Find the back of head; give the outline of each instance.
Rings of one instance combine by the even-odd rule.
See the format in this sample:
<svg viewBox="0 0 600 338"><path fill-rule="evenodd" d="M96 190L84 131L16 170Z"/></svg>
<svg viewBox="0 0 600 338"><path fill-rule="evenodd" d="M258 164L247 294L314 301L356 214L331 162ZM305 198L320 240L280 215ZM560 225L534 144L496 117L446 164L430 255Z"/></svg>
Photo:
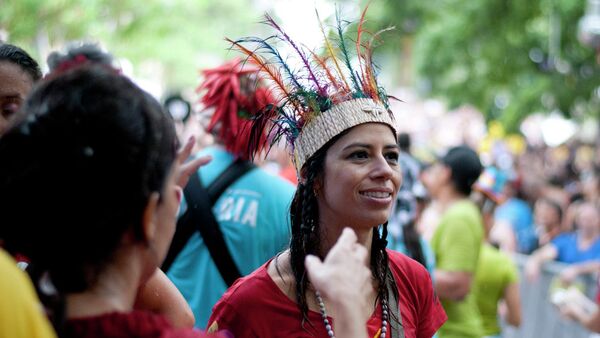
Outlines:
<svg viewBox="0 0 600 338"><path fill-rule="evenodd" d="M444 164L452 170L451 179L457 191L466 196L470 195L473 185L477 180L484 169L476 152L467 146L464 145L451 148L441 160L443 164Z"/></svg>
<svg viewBox="0 0 600 338"><path fill-rule="evenodd" d="M411 144L410 135L404 132L398 134L398 145L403 152L409 153L410 151Z"/></svg>
<svg viewBox="0 0 600 338"><path fill-rule="evenodd" d="M49 54L47 61L48 66L51 73L61 72L69 69L79 64L90 63L104 65L108 67L113 67L113 59L112 55L102 50L97 44L87 43L73 43L68 45L64 52L58 52L56 51Z"/></svg>
<svg viewBox="0 0 600 338"><path fill-rule="evenodd" d="M207 69L201 71L204 77L203 82L198 86L198 91L205 91L200 101L207 108L213 110L210 122L206 130L213 133L221 144L236 157L248 159L249 155L248 149L251 144L256 143L259 152L267 145L266 131L267 125L262 126L260 133L251 133L252 120L261 110L274 104L274 99L270 89L257 77L261 68L249 62L245 62L240 59L234 59L215 68Z"/></svg>
<svg viewBox="0 0 600 338"><path fill-rule="evenodd" d="M38 81L42 76L40 68L37 62L26 52L22 49L16 46L10 44L0 43L0 61L4 61L12 63L17 65L30 76L33 82Z"/></svg>
<svg viewBox="0 0 600 338"><path fill-rule="evenodd" d="M94 283L97 274L112 257L126 232L131 232L137 240L142 238L141 219L151 193L162 191L162 186L175 157L175 136L173 127L158 102L126 78L102 66L83 66L74 68L41 83L31 94L24 107L25 118L0 139L0 156L3 164L0 168L0 212L3 218L0 236L5 239L8 248L28 256L38 265L48 270L57 289L63 292L82 291Z"/></svg>

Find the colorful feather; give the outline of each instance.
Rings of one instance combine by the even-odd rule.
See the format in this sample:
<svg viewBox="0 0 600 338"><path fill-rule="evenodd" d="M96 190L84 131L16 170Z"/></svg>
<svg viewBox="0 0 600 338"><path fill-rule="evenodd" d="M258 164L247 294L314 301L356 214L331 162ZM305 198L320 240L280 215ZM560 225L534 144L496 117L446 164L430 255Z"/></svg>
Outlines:
<svg viewBox="0 0 600 338"><path fill-rule="evenodd" d="M343 72L340 67L332 45L328 38L323 26L323 24L320 18L317 10L315 10L317 18L319 23L320 29L323 35L326 50L329 56L332 60L334 64L339 76L345 87L345 90L350 91L350 89Z"/></svg>
<svg viewBox="0 0 600 338"><path fill-rule="evenodd" d="M269 40L277 36L271 36L265 39L253 37L248 37L235 41L240 44L243 43L253 43L257 45L256 49L255 49L253 53L264 52L274 58L274 60L268 63L280 65L287 77L292 81L292 85L298 88L303 88L302 84L299 81L296 74L291 70L287 64L283 59L280 54L268 41Z"/></svg>
<svg viewBox="0 0 600 338"><path fill-rule="evenodd" d="M339 41L338 42L340 50L342 53L343 58L347 68L350 73L351 79L355 89L357 93L361 93L361 89L354 74L351 64L349 55L345 45L343 34L343 29L340 17L338 11L336 11L336 21L337 25L336 26ZM362 98L362 95L358 96Z"/></svg>
<svg viewBox="0 0 600 338"><path fill-rule="evenodd" d="M225 39L237 48L244 54L250 58L259 66L263 73L267 75L269 79L273 81L276 85L277 89L281 91L285 97L290 97L290 94L286 87L286 86L281 77L280 74L275 67L271 67L268 63L263 57L256 53L250 50L243 46L241 42L234 41L227 38Z"/></svg>
<svg viewBox="0 0 600 338"><path fill-rule="evenodd" d="M365 19L366 14L370 1L369 1L362 12L357 28L357 35L355 44L356 46L356 50L358 58L359 69L358 71L362 75L358 77L362 85L362 91L368 94L371 93L367 85L366 73L366 69L368 65L363 65L363 61L362 63L360 59L364 59L362 49L362 42L363 26Z"/></svg>
<svg viewBox="0 0 600 338"><path fill-rule="evenodd" d="M327 77L327 78L336 89L337 90L345 90L345 86L341 83L339 83L339 81L331 72L327 66L326 61L318 56L315 52L309 49L310 53L312 54L313 58L325 73Z"/></svg>
<svg viewBox="0 0 600 338"><path fill-rule="evenodd" d="M363 42L365 35L372 35L365 28L367 7L362 11L358 27L356 45L356 51L358 59L358 67L354 68L343 31L348 24L340 19L339 13L336 9L336 24L334 30L336 43L331 42L317 11L315 11L324 40L325 56L321 56L312 49L293 41L274 19L266 13L264 23L275 29L275 34L264 39L257 37L247 37L236 40L227 39L232 45L246 56L248 61L257 65L263 78L273 83L273 89L281 94L275 104L267 106L252 116L252 126L248 132L250 139L247 150L253 155L260 149L267 148L265 142L270 146L284 137L291 148L306 124L336 104L355 98L371 98L387 106L387 97L384 90L377 85L372 55L372 50L379 36L384 30L374 33L368 43ZM277 49L275 42L281 42L290 46L294 51L293 55L299 59L302 65L297 69L292 69ZM247 127L238 125L238 129Z"/></svg>
<svg viewBox="0 0 600 338"><path fill-rule="evenodd" d="M396 29L392 26L380 30L373 34L366 47L364 56L366 65L365 79L370 85L370 89L371 97L380 97L379 89L374 71L376 67L375 67L372 56L375 47L374 45L374 41L378 40L380 35L385 32Z"/></svg>
<svg viewBox="0 0 600 338"><path fill-rule="evenodd" d="M310 79L312 80L320 95L326 95L326 91L320 83L315 75L306 55L303 52L295 43L281 28L272 18L269 14L265 14L265 22L269 25L276 29L281 35L281 39L288 43L297 53L302 61L308 73Z"/></svg>

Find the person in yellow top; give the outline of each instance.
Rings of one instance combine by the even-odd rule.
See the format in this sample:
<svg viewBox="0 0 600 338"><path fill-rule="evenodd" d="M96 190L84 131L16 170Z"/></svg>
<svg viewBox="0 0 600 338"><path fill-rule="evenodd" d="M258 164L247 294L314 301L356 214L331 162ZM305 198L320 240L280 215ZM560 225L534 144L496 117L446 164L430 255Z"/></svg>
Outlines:
<svg viewBox="0 0 600 338"><path fill-rule="evenodd" d="M504 318L508 324L519 327L521 319L520 298L517 267L510 256L494 247L489 241L489 234L493 224L495 207L503 202L505 198L501 192L506 180L506 174L491 165L485 169L473 187L473 192L471 196L480 208L484 223L486 241L482 244L474 284L474 292L478 309L482 320L484 337L489 338L496 338L501 337L501 329L498 322L498 303L503 300L505 305Z"/></svg>
<svg viewBox="0 0 600 338"><path fill-rule="evenodd" d="M41 304L37 298L35 291L31 282L27 275L17 267L16 262L4 251L0 249L0 337L22 338L55 338L56 336L49 322L43 313L43 309Z"/></svg>

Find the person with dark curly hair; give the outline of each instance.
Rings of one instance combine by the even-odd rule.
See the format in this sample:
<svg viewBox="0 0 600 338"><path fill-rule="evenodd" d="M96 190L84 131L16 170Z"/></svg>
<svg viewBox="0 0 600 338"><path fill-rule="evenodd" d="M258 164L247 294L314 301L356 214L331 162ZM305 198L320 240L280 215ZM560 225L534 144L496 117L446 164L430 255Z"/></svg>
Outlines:
<svg viewBox="0 0 600 338"><path fill-rule="evenodd" d="M105 67L83 63L45 80L32 91L23 107L24 117L0 139L0 157L4 163L0 169L0 211L3 217L1 235L9 251L22 253L31 260L33 281L46 305L60 337L107 337L117 335L132 337L155 337L158 331L162 337L200 337L205 335L191 329L176 329L162 316L148 311L134 310L134 302L140 286L154 273L164 258L174 230L176 215L181 197L181 189L188 177L206 159L199 159L184 163L192 147L188 143L178 155L173 125L157 101L126 78ZM54 286L55 292L48 291L48 280ZM58 193L68 199L58 198Z"/></svg>

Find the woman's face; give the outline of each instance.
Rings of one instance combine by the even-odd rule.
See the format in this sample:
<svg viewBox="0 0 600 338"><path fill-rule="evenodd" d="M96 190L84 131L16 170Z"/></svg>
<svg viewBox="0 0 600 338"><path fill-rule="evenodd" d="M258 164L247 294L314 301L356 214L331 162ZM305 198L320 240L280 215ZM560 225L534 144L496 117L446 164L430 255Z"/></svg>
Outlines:
<svg viewBox="0 0 600 338"><path fill-rule="evenodd" d="M423 183L430 195L434 198L438 196L441 186L442 188L450 177L450 173L449 168L442 163L438 161L425 169L421 177Z"/></svg>
<svg viewBox="0 0 600 338"><path fill-rule="evenodd" d="M388 125L377 123L366 123L353 128L333 144L327 151L325 159L322 184L316 183L317 196L319 207L319 215L321 223L343 226L348 226L358 229L362 227L371 228L387 221L395 198L401 183L401 171L398 163L399 151L394 134Z"/></svg>
<svg viewBox="0 0 600 338"><path fill-rule="evenodd" d="M556 209L550 204L543 200L538 200L534 207L534 220L537 225L542 226L548 230L551 230L559 226L561 221L560 216Z"/></svg>
<svg viewBox="0 0 600 338"><path fill-rule="evenodd" d="M12 120L16 117L17 113L33 85L33 81L31 77L17 65L7 61L0 61L0 136L4 133Z"/></svg>
<svg viewBox="0 0 600 338"><path fill-rule="evenodd" d="M598 209L593 204L589 203L585 203L579 207L577 216L576 217L576 222L579 227L583 232L596 234L600 229L600 213Z"/></svg>

